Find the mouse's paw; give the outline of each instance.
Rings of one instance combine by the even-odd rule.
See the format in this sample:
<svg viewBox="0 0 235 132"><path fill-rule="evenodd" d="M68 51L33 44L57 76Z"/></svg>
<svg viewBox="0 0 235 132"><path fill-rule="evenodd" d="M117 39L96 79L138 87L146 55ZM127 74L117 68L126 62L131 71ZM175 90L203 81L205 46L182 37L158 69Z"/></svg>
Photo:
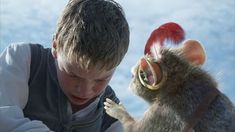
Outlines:
<svg viewBox="0 0 235 132"><path fill-rule="evenodd" d="M105 109L107 114L115 118L120 120L124 115L125 117L125 113L127 113L123 105L119 103L120 104L115 103L115 102L107 98L106 97L106 102L104 102L104 109Z"/></svg>

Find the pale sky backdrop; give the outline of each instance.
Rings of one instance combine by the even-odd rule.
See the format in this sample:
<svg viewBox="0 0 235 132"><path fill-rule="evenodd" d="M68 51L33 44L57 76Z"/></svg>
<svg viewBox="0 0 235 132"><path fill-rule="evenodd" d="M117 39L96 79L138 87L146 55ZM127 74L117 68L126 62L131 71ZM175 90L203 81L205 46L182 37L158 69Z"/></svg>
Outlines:
<svg viewBox="0 0 235 132"><path fill-rule="evenodd" d="M143 54L144 46L149 35L153 29L166 22L170 22L171 21L179 23L184 29L186 33L186 39L197 39L203 43L207 54L207 58L206 62L203 66L203 68L213 75L219 84L219 89L231 99L234 104L235 102L235 0L164 0L117 0L123 7L130 26L130 45L129 50L123 61L120 65L110 83L116 92L116 94L133 116L140 117L148 106L143 100L133 94L128 88L131 77L130 69L138 60ZM57 19L62 10L67 2L67 0L0 0L0 51L1 53L8 44L18 42L26 42L39 43L49 48L51 44L52 35L54 31Z"/></svg>

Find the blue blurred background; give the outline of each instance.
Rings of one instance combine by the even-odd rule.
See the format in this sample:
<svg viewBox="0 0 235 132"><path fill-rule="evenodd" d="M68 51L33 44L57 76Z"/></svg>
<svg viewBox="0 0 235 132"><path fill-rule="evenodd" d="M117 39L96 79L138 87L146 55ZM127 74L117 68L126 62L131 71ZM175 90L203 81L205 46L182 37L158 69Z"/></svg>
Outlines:
<svg viewBox="0 0 235 132"><path fill-rule="evenodd" d="M143 54L145 43L153 29L166 22L173 21L178 23L185 29L186 35L186 39L197 39L203 43L207 54L207 58L206 62L203 66L203 68L213 75L219 84L219 89L231 99L234 104L235 102L235 7L235 0L173 0L147 0L117 0L123 7L130 26L131 35L130 42L130 47L128 52L123 61L118 68L113 78L110 83L115 90L117 95L130 113L136 117L140 117L148 106L142 99L134 95L128 88L131 77L130 69L138 60ZM68 0L19 0L0 0L0 53L11 43L18 42L27 42L40 43L46 47L50 47L53 33L55 29L57 19Z"/></svg>

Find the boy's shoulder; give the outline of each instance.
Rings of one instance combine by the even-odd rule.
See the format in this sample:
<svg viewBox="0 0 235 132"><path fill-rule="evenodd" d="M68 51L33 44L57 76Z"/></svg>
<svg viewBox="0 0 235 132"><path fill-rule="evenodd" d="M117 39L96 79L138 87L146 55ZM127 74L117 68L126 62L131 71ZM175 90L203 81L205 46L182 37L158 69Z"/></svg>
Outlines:
<svg viewBox="0 0 235 132"><path fill-rule="evenodd" d="M119 103L120 102L116 95L114 91L111 87L111 86L108 85L105 90L103 97L104 102L106 98L110 98L111 99L117 103Z"/></svg>
<svg viewBox="0 0 235 132"><path fill-rule="evenodd" d="M7 50L14 50L12 51L23 50L29 48L30 43L29 45L29 43L19 42L17 43L11 43L4 49Z"/></svg>
<svg viewBox="0 0 235 132"><path fill-rule="evenodd" d="M4 50L3 52L6 51L7 53L16 54L21 54L23 55L31 52L32 48L32 47L39 48L44 48L43 45L36 43L28 43L22 42L18 42L16 43L12 43L7 46Z"/></svg>
<svg viewBox="0 0 235 132"><path fill-rule="evenodd" d="M1 52L0 56L3 57L5 56L6 58L4 59L8 59L7 58L13 61L14 60L18 60L17 58L21 57L26 58L30 58L31 54L31 52L30 47L28 43L12 43L8 45L3 51L4 52Z"/></svg>

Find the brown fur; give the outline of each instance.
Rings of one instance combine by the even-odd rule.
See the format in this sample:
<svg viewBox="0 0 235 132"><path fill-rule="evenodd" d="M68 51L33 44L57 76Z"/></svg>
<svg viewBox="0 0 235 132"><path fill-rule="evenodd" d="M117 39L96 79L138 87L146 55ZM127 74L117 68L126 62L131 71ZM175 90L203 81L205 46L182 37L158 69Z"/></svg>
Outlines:
<svg viewBox="0 0 235 132"><path fill-rule="evenodd" d="M218 87L216 82L213 77L200 67L199 64L203 64L204 60L191 60L188 54L193 52L183 50L183 48L174 50L164 48L160 51L161 55L161 58L154 58L160 61L161 66L166 72L165 76L166 80L160 84L158 90L150 90L142 85L137 75L137 69L139 64L135 67L133 80L131 81L130 86L134 93L146 100L150 105L146 112L144 114L143 118L136 120L130 116L121 104L116 104L108 99L105 103L105 108L107 113L115 118L119 119L123 125L126 132L178 132L182 131L198 107L199 104L203 103L202 101L211 89L217 89ZM235 132L235 108L231 101L223 94L220 91L217 97L211 102L206 112L202 116L199 121L193 129L196 132ZM203 52L199 54L205 54ZM206 59L202 57L201 59ZM194 48L190 50L196 49Z"/></svg>

